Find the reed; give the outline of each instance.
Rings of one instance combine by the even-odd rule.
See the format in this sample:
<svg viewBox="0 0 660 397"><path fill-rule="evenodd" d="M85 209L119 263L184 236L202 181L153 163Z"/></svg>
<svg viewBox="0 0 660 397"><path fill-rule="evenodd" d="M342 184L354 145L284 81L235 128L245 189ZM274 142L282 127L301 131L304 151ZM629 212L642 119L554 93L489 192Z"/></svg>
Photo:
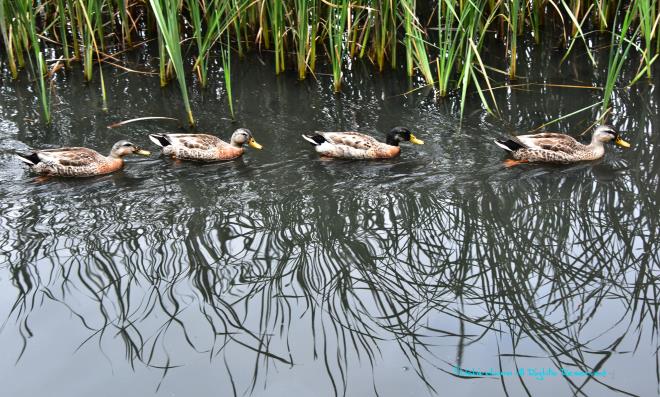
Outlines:
<svg viewBox="0 0 660 397"><path fill-rule="evenodd" d="M603 94L603 101L601 109L601 113L606 113L609 108L614 90L617 82L630 51L633 46L633 42L639 33L639 27L635 28L632 38L627 37L629 31L636 16L636 9L630 6L625 12L620 28L619 33L612 32L610 51L608 59L608 69ZM617 15L619 10L617 8Z"/></svg>
<svg viewBox="0 0 660 397"><path fill-rule="evenodd" d="M342 69L345 53L345 45L343 38L348 17L349 4L347 0L342 0L340 5L328 7L328 17L326 21L326 34L328 37L328 50L330 59L332 64L333 86L335 92L341 91L342 79Z"/></svg>
<svg viewBox="0 0 660 397"><path fill-rule="evenodd" d="M300 80L305 80L308 67L308 56L310 48L310 11L315 9L314 1L302 0L295 0L296 15L297 15L294 35L296 43L296 56L298 76Z"/></svg>
<svg viewBox="0 0 660 397"><path fill-rule="evenodd" d="M103 32L102 27L98 22L100 20L101 8L98 0L89 0L86 7L82 0L78 0L83 17L89 33L89 40L92 42L86 45L90 52L87 56L91 65L92 61L92 55L91 50L94 49L99 65L102 63L99 47L94 32L97 28L102 41ZM99 66L99 72L101 89L102 103L102 109L107 112L107 97L102 68ZM90 67L88 76L86 71L87 81L91 80L91 66ZM94 27L92 20L97 21Z"/></svg>
<svg viewBox="0 0 660 397"><path fill-rule="evenodd" d="M18 78L18 70L15 57L15 52L13 44L12 26L11 21L12 19L7 17L5 0L0 0L0 33L2 37L8 64L13 79Z"/></svg>
<svg viewBox="0 0 660 397"><path fill-rule="evenodd" d="M427 42L425 39L425 33L416 15L416 0L401 0L401 4L404 23L406 55L408 76L412 76L414 72L413 67L415 65L424 78L427 84L434 85L434 79L427 53Z"/></svg>
<svg viewBox="0 0 660 397"><path fill-rule="evenodd" d="M16 13L15 17L17 18L19 24L17 27L24 32L23 39L28 42L31 48L33 58L30 58L30 63L37 82L38 93L42 109L44 121L49 124L51 120L50 104L46 81L47 69L43 53L41 47L41 43L38 37L35 16L32 9L30 0L16 0L14 4ZM27 49L28 44L24 44Z"/></svg>
<svg viewBox="0 0 660 397"><path fill-rule="evenodd" d="M163 45L172 63L180 89L188 119L189 125L194 125L195 121L192 112L189 100L188 95L182 56L179 29L179 9L177 0L148 0L156 20Z"/></svg>
<svg viewBox="0 0 660 397"><path fill-rule="evenodd" d="M200 8L198 0L186 0L186 1L191 18L192 27L194 38L198 51L198 56L195 65L200 81L200 83L204 88L207 84L207 59L208 59L204 50L204 40L202 26L202 21Z"/></svg>
<svg viewBox="0 0 660 397"><path fill-rule="evenodd" d="M504 2L504 3L507 14L505 17L508 23L509 30L508 33L508 41L507 39L509 54L509 79L516 79L517 63L517 38L520 33L521 19L524 15L521 11L522 7L524 7L521 0L512 0Z"/></svg>
<svg viewBox="0 0 660 397"><path fill-rule="evenodd" d="M396 22L394 14L395 0L377 0L377 15L375 21L374 50L377 64L379 71L383 72L385 57L388 46L396 48L396 38L391 36ZM390 54L394 61L396 54L394 52ZM395 44L389 44L393 42Z"/></svg>
<svg viewBox="0 0 660 397"><path fill-rule="evenodd" d="M655 52L657 52L654 45L653 40L658 28L658 24L660 23L660 3L656 0L640 0L635 2L639 19L639 24L640 34L644 44L644 48L641 52L645 70L648 79L651 79L652 75L652 70L651 66L657 58Z"/></svg>
<svg viewBox="0 0 660 397"><path fill-rule="evenodd" d="M279 74L285 70L284 47L284 30L285 26L284 19L284 12L283 1L279 0L269 0L267 6L270 25L270 29L272 30L272 35L274 47L275 61L275 68L276 74Z"/></svg>
<svg viewBox="0 0 660 397"><path fill-rule="evenodd" d="M449 90L456 87L451 85L455 70L461 61L461 52L465 47L467 32L472 30L465 27L472 18L473 6L466 6L462 12L457 4L451 0L445 0L439 5L438 14L438 48L439 52L436 62L438 90L438 94L442 97L448 96Z"/></svg>
<svg viewBox="0 0 660 397"><path fill-rule="evenodd" d="M107 101L102 69L109 57L117 67L123 67L112 54L118 47L129 48L136 39L157 42L159 80L163 86L176 77L181 92L188 121L194 125L186 81L188 74L196 74L202 87L209 84L209 67L221 68L225 84L229 85L230 49L241 58L249 53L252 42L260 50L272 55L276 74L284 73L290 67L301 80L315 71L318 57L328 59L335 91L341 90L345 62L349 59L368 59L382 72L388 62L394 70L402 66L407 75L421 77L426 85L437 87L437 94L442 97L456 91L465 102L471 86L475 88L486 109L493 110L497 107L487 89L492 79L485 71L494 69L483 63L482 46L485 38L496 34L506 42L507 75L511 79L516 78L519 37L528 31L537 43L549 30L542 29L545 19L559 24L566 46L564 60L577 46L584 50L592 63L596 66L596 41L589 35L610 35L612 46L608 63L610 70L605 82L604 96L611 96L618 86L634 83L643 77L651 78L654 64L660 52L660 0L634 0L619 2L612 0L475 0L467 1L445 0L432 1L406 0L118 0L0 0L0 39L2 43L2 59L13 79L29 64L35 76L44 120L49 120L50 114L45 54L62 60L68 68L74 62L80 62L86 80L91 82L98 66L104 107ZM634 77L623 82L621 72L622 64L636 56L641 65ZM213 49L219 49L222 65L209 62ZM193 58L192 67L186 66L188 56ZM405 57L397 57L397 51L402 51Z"/></svg>
<svg viewBox="0 0 660 397"><path fill-rule="evenodd" d="M222 66L229 107L232 119L235 119L233 104L232 90L231 85L231 55L230 38L228 30L227 32L227 39L226 44L221 50Z"/></svg>
<svg viewBox="0 0 660 397"><path fill-rule="evenodd" d="M57 8L57 12L59 25L60 39L62 43L62 48L66 66L70 68L70 57L68 41L67 34L68 36L67 27L66 10L64 0L58 0Z"/></svg>

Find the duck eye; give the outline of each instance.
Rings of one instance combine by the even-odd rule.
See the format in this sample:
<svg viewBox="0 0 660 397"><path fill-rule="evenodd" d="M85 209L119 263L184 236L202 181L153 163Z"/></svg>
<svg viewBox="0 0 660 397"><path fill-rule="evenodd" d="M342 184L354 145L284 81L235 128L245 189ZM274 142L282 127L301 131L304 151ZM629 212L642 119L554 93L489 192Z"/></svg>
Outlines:
<svg viewBox="0 0 660 397"><path fill-rule="evenodd" d="M125 143L121 146L128 147L132 146L132 144L130 143Z"/></svg>

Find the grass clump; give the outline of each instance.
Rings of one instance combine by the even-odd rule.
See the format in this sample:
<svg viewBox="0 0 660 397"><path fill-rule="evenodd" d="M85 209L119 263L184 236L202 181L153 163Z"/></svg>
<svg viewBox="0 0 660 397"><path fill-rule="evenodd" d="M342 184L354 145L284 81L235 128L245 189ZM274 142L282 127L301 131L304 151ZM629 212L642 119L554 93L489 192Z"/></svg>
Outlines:
<svg viewBox="0 0 660 397"><path fill-rule="evenodd" d="M434 87L439 98L456 92L465 101L473 86L487 111L496 109L490 86L492 68L483 63L482 46L486 38L495 36L506 43L507 76L516 79L519 39L528 33L539 44L542 35L554 30L542 28L549 21L559 26L567 57L576 46L583 46L592 64L597 65L595 51L609 51L609 72L603 83L604 107L622 81L622 66L636 56L640 65L636 76L625 83L631 84L643 77L652 78L652 66L660 51L660 0L639 0L625 1L599 0L588 2L573 0L465 0L329 0L0 0L0 35L3 60L14 79L28 64L35 78L44 120L50 121L47 54L68 67L75 61L81 62L85 79L92 82L95 65L103 65L110 57L115 67L117 60L109 54L135 46L135 40L158 42L160 83L164 86L176 78L183 100L188 123L195 124L188 96L187 77L196 75L202 88L209 84L209 61L214 48L219 50L227 95L231 96L229 52L237 52L241 59L251 47L272 54L276 74L295 69L301 81L316 70L319 57L327 58L334 91L341 91L343 72L349 60L370 60L380 72L387 63L394 69L402 67L407 75L420 77L423 84ZM609 35L611 45L603 50L589 35ZM106 103L103 75L99 67L102 101ZM232 99L228 97L229 111L233 114Z"/></svg>

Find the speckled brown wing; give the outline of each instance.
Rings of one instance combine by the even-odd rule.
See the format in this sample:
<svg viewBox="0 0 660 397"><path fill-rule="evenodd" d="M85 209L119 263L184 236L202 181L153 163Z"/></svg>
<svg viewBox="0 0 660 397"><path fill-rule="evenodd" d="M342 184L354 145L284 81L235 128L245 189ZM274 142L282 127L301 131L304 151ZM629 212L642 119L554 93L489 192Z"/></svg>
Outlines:
<svg viewBox="0 0 660 397"><path fill-rule="evenodd" d="M518 136L517 139L527 147L514 152L514 158L519 159L523 159L532 162L548 162L567 163L587 159L588 156L585 152L585 146L573 138L565 134L553 133L542 133L533 135Z"/></svg>
<svg viewBox="0 0 660 397"><path fill-rule="evenodd" d="M521 149L513 152L513 158L517 160L523 160L531 162L544 162L567 163L578 160L568 152L559 150L550 150L537 148L535 149Z"/></svg>
<svg viewBox="0 0 660 397"><path fill-rule="evenodd" d="M355 159L378 159L396 157L399 153L401 149L397 146L391 146L378 141L373 137L356 132L317 132L327 140L327 147L325 143L317 147L317 152L323 155L331 157Z"/></svg>
<svg viewBox="0 0 660 397"><path fill-rule="evenodd" d="M122 159L110 159L93 150L79 147L65 148L42 150L35 152L40 161L31 168L36 172L43 175L73 177L82 177L98 175L109 173L117 170L122 167L123 163Z"/></svg>
<svg viewBox="0 0 660 397"><path fill-rule="evenodd" d="M382 143L370 136L356 132L317 132L332 144L345 145L358 149L367 150Z"/></svg>
<svg viewBox="0 0 660 397"><path fill-rule="evenodd" d="M182 147L192 150L213 150L219 146L228 146L228 143L215 136L206 134L167 134L174 146L180 145Z"/></svg>
<svg viewBox="0 0 660 397"><path fill-rule="evenodd" d="M67 148L49 149L37 151L37 155L42 162L48 165L59 165L67 167L86 167L98 164L105 161L106 157L91 149L79 147L73 147L71 148Z"/></svg>
<svg viewBox="0 0 660 397"><path fill-rule="evenodd" d="M541 133L539 134L518 136L517 139L530 149L540 149L563 152L572 152L576 149L581 148L583 145L573 138L565 134L553 133Z"/></svg>
<svg viewBox="0 0 660 397"><path fill-rule="evenodd" d="M163 153L167 155L171 155L178 159L209 162L235 159L243 154L243 148L234 146L212 135L202 134L168 134L167 137L171 144L163 147Z"/></svg>

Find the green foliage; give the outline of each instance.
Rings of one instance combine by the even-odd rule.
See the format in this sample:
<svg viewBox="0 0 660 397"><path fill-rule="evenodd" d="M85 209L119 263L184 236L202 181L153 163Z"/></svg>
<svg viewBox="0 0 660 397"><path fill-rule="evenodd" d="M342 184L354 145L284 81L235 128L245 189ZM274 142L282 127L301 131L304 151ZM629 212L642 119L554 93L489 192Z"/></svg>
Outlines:
<svg viewBox="0 0 660 397"><path fill-rule="evenodd" d="M162 39L162 42L173 65L182 96L189 123L193 126L195 123L188 96L181 46L179 28L179 9L177 0L148 0L152 10L158 26L159 33Z"/></svg>
<svg viewBox="0 0 660 397"><path fill-rule="evenodd" d="M335 92L341 90L343 71L350 59L369 59L382 72L387 61L395 69L403 65L406 74L420 76L441 98L455 92L461 96L461 108L470 94L468 90L474 87L487 111L497 111L487 71L496 70L484 64L481 55L484 38L495 33L507 43L508 76L515 79L519 38L527 33L539 44L547 18L563 27L562 40L566 45L565 60L577 45L585 49L590 61L597 67L595 51L609 51L608 65L609 71L604 86L603 106L605 110L619 83L632 84L642 77L652 78L652 66L660 51L660 0L633 0L626 2L599 0L591 2L572 0L330 0L0 0L0 36L5 64L14 79L27 64L34 75L45 122L50 121L50 106L47 80L49 72L44 53L63 59L67 67L74 61L81 61L85 80L93 80L95 66L111 60L116 67L118 62L110 54L118 48L129 48L136 38L158 42L160 82L163 86L176 77L181 92L188 120L193 125L194 120L188 97L187 76L196 74L202 87L208 86L210 60L213 54L220 54L229 107L232 114L230 51L237 51L240 59L254 42L256 50L273 54L276 74L295 69L300 80L305 79L308 72L315 73L317 57L329 59ZM621 83L623 65L633 56L639 57L640 65L636 75L628 81ZM587 37L592 34L611 35L611 47L597 47ZM104 108L106 97L102 69L98 67ZM397 57L397 50L404 50L405 58ZM191 57L192 67L186 62Z"/></svg>

